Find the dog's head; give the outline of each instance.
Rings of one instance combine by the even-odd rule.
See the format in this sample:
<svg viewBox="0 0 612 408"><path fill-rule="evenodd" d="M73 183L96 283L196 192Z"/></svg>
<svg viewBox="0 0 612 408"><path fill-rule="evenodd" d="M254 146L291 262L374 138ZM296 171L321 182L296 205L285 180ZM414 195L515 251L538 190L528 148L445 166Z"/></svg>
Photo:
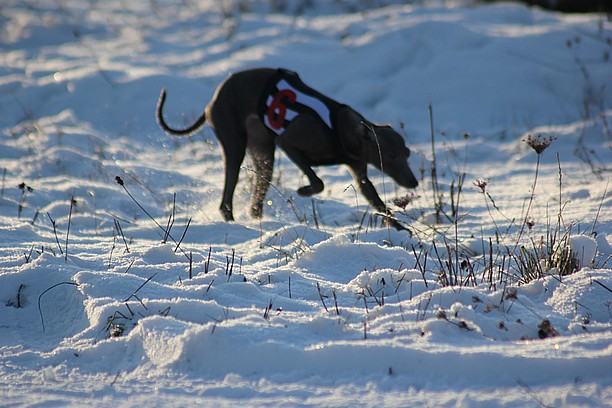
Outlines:
<svg viewBox="0 0 612 408"><path fill-rule="evenodd" d="M407 188L414 188L418 186L418 182L408 164L407 160L410 155L410 151L406 146L403 138L389 125L376 125L369 122L352 109L346 107L338 116L338 125L341 142L347 153L351 159L358 160L373 165L391 177L400 185Z"/></svg>
<svg viewBox="0 0 612 408"><path fill-rule="evenodd" d="M404 139L390 126L371 125L368 129L370 136L368 142L370 146L369 150L374 150L374 156L370 157L369 163L382 170L396 181L400 185L407 188L414 188L418 186L418 182L410 168L407 161L411 153L409 149L405 144Z"/></svg>

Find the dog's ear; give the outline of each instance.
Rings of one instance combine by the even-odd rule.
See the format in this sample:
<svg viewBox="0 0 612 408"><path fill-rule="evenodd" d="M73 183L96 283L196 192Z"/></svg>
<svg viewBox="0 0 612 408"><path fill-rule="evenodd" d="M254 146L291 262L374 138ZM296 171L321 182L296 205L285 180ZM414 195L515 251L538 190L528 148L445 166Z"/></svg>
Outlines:
<svg viewBox="0 0 612 408"><path fill-rule="evenodd" d="M340 142L346 154L352 159L363 161L367 161L367 142L369 131L365 124L365 119L359 114L348 106L344 106L337 112L336 123Z"/></svg>

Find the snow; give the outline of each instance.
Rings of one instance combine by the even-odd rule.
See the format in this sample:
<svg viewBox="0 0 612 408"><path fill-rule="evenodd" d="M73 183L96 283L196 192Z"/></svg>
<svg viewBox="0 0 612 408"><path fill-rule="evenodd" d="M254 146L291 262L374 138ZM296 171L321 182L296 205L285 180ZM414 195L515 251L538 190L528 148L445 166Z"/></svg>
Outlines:
<svg viewBox="0 0 612 408"><path fill-rule="evenodd" d="M251 1L246 10L233 2L7 0L0 7L0 347L0 395L5 406L184 406L200 404L208 406L467 406L471 407L608 406L612 400L612 303L610 189L612 97L611 25L602 14L564 15L508 3L487 5L464 2L403 5L393 1L365 10L356 2L281 2ZM381 226L343 166L317 168L326 191L310 199L294 193L306 180L280 151L261 222L248 217L250 162L245 161L235 199L236 222L224 223L218 210L223 183L222 154L209 127L188 139L166 136L155 123L154 110L161 87L168 89L167 121L181 127L199 115L219 82L231 72L255 66L281 66L296 70L309 85L357 109L372 121L391 124L403 134L412 152L409 162L421 182L414 193L396 186L371 167L369 176L386 202L409 195L406 208L395 207L397 218L414 232L396 231ZM432 153L429 105L433 115L438 180L445 214L437 221L431 179ZM529 279L521 276L520 254L537 254L530 266L542 273ZM455 191L464 172L457 219L452 217L451 183ZM530 136L550 144L540 155L524 141ZM573 273L563 274L564 261L557 254L571 254ZM553 241L557 253L546 259L545 247Z"/></svg>

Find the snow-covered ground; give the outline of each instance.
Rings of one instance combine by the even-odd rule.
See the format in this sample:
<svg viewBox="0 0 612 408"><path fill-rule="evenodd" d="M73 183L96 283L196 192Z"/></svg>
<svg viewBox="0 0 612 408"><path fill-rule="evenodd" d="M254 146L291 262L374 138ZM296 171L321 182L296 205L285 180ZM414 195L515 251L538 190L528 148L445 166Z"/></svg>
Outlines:
<svg viewBox="0 0 612 408"><path fill-rule="evenodd" d="M610 269L612 128L612 24L601 15L562 15L516 5L391 5L366 10L348 7L361 2L294 1L283 11L262 0L242 9L239 2L189 1L4 0L0 12L0 406L182 406L199 404L211 406L464 406L469 407L610 406L612 397L612 278ZM217 210L224 181L221 152L209 127L189 138L173 138L160 131L153 115L160 88L167 87L166 119L179 127L194 120L228 72L256 66L282 66L298 71L307 83L340 101L348 103L372 121L390 123L403 134L412 151L409 163L422 183L413 192L397 187L372 167L370 176L386 202L407 196L409 204L395 215L414 232L388 230L376 219L344 166L317 169L327 189L311 200L294 193L306 180L280 151L262 222L248 218L250 162L245 161L235 199L237 222L225 223ZM576 273L560 277L560 241L571 246ZM439 198L432 192L431 104ZM540 156L525 141L529 135L542 141L556 138ZM436 223L436 202L442 202L441 219ZM550 240L557 241L550 256L545 249Z"/></svg>

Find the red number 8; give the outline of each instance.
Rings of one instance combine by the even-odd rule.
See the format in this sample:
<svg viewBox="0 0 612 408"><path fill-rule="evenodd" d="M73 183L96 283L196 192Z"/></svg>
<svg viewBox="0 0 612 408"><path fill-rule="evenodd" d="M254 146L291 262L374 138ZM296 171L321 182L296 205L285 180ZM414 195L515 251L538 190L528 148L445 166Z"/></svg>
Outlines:
<svg viewBox="0 0 612 408"><path fill-rule="evenodd" d="M296 93L289 89L284 89L277 92L274 97L268 108L267 115L268 121L273 129L277 130L282 128L285 120L287 108L287 101L292 103L296 101Z"/></svg>

